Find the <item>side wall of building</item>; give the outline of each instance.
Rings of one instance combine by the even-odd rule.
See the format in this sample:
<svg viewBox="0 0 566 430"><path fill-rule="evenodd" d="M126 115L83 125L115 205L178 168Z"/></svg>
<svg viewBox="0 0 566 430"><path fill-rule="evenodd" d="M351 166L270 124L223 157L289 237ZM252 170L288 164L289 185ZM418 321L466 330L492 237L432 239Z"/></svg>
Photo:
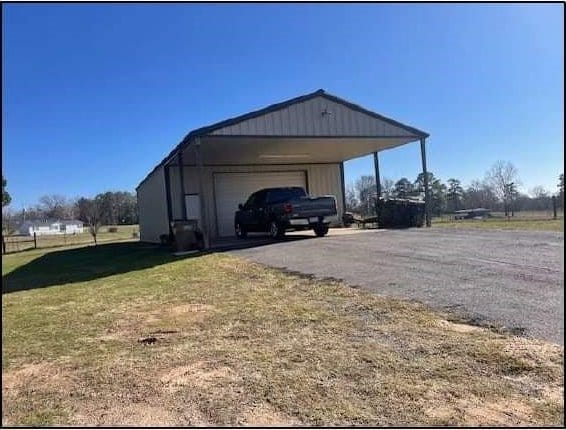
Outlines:
<svg viewBox="0 0 566 430"><path fill-rule="evenodd" d="M159 243L161 234L168 234L169 230L167 211L167 202L165 188L165 183L164 168L160 167L151 174L137 189L137 197L139 212L140 241Z"/></svg>

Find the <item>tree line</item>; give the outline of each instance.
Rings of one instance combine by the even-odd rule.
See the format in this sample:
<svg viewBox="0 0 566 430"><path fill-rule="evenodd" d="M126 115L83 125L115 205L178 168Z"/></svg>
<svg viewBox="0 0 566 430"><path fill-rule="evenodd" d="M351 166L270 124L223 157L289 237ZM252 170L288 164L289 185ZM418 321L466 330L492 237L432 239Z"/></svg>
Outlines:
<svg viewBox="0 0 566 430"><path fill-rule="evenodd" d="M564 207L564 174L559 174L556 193L548 190L541 186L535 186L527 193L519 192L521 184L517 170L511 162L497 161L486 173L483 179L474 179L465 187L460 179L450 178L445 182L428 171L429 196L430 212L434 217L464 209L485 208L494 211L500 211L512 216L515 212L534 210L548 210L552 208L552 199L553 195L557 197L559 206ZM376 186L375 177L371 175L364 175L346 187L346 210L366 216L374 215L376 203ZM421 172L413 182L405 177L395 181L385 177L381 181L381 198L424 199L424 176Z"/></svg>
<svg viewBox="0 0 566 430"><path fill-rule="evenodd" d="M12 198L6 189L6 181L3 176L3 231L9 233L14 232L22 222L30 220L63 220L78 219L89 226L112 225L129 225L138 223L138 208L136 194L126 191L109 191L97 194L94 198L82 197L71 199L59 194L46 195L39 198L37 203L29 207L18 210L9 207Z"/></svg>

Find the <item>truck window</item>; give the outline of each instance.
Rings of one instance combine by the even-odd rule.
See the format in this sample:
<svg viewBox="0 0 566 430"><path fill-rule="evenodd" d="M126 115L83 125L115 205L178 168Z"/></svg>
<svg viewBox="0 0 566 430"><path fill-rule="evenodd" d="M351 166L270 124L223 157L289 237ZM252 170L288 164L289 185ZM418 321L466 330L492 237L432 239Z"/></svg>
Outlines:
<svg viewBox="0 0 566 430"><path fill-rule="evenodd" d="M250 196L246 202L244 206L245 209L249 209L249 208L253 207L254 203L255 203L256 195L258 193L254 193L250 195Z"/></svg>
<svg viewBox="0 0 566 430"><path fill-rule="evenodd" d="M306 195L305 191L301 188L297 187L291 188L285 188L270 190L268 196L268 203L278 203L293 199L304 197Z"/></svg>
<svg viewBox="0 0 566 430"><path fill-rule="evenodd" d="M261 190L261 191L256 192L256 198L255 196L254 206L260 206L264 204L265 203L265 199L267 194L265 190Z"/></svg>

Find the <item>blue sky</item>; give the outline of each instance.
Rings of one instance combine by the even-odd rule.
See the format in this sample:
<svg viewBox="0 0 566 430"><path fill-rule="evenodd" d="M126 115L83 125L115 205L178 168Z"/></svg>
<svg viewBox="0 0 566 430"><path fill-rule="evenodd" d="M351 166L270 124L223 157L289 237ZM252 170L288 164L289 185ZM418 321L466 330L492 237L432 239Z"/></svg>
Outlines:
<svg viewBox="0 0 566 430"><path fill-rule="evenodd" d="M321 88L363 106L429 132L428 168L443 180L456 176L466 183L482 175L498 159L509 160L518 168L524 191L539 184L555 192L558 174L564 170L564 37L563 5L393 4L328 5L284 4L262 5L190 4L162 5L52 4L3 4L3 151L2 166L15 209L35 203L41 195L55 193L73 196L90 196L106 190L130 190L192 129ZM389 178L416 177L420 169L420 146L416 143L380 153L382 175ZM372 158L367 157L346 163L346 182L373 171Z"/></svg>

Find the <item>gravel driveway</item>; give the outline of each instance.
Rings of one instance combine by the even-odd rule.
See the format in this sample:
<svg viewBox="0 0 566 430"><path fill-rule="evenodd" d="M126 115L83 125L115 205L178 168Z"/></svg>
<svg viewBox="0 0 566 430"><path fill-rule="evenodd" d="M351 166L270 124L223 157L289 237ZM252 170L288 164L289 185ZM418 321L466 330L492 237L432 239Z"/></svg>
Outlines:
<svg viewBox="0 0 566 430"><path fill-rule="evenodd" d="M237 255L268 265L323 277L334 277L377 293L421 301L435 308L453 311L466 318L472 318L502 326L515 332L564 344L564 233L547 232L462 229L422 228L405 230L369 230L359 234L341 235L290 241L234 251Z"/></svg>

